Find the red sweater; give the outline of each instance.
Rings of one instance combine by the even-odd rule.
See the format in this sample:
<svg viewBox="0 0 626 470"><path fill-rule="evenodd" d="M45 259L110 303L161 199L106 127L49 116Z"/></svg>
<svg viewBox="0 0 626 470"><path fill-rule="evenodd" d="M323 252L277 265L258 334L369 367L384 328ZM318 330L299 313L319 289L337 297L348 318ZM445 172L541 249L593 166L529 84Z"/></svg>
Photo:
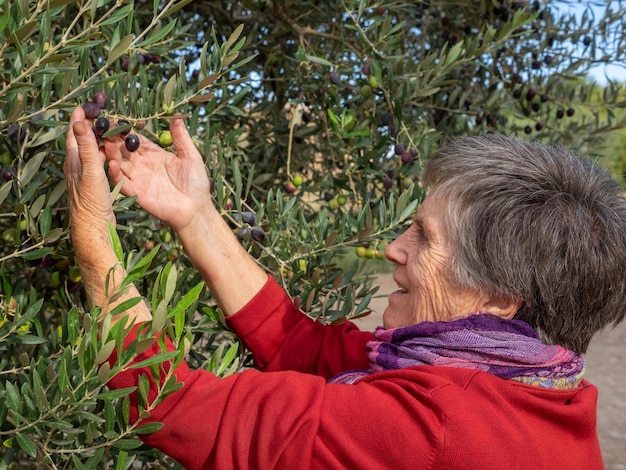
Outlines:
<svg viewBox="0 0 626 470"><path fill-rule="evenodd" d="M297 310L284 291L271 278L260 293L229 321L244 343L253 352L255 361L262 371L248 370L221 380L205 370L190 371L185 364L175 370L184 387L155 408L147 422L160 421L165 426L154 434L142 436L144 441L176 459L188 469L438 469L602 469L602 460L596 432L597 388L586 382L574 390L552 390L501 379L484 372L446 367L424 366L373 374L352 385L326 383L329 377L348 369L367 369L365 343L374 337L371 333L362 332L351 323L330 327L313 322ZM135 386L137 374L150 372L135 369L118 375L110 382L111 388ZM141 354L139 361L158 351L156 346ZM131 418L138 419L134 400Z"/></svg>

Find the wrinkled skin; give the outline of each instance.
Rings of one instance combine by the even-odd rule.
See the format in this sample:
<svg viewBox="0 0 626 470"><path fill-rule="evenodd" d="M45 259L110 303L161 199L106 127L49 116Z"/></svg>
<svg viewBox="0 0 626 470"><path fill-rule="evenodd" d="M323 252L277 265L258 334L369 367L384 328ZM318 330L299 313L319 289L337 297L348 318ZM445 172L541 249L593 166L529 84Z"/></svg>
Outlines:
<svg viewBox="0 0 626 470"><path fill-rule="evenodd" d="M105 312L119 303L139 295L134 285L129 286L114 300L110 299L118 289L125 274L116 257L109 236L108 227L109 223L115 223L108 179L104 167L106 158L92 130L93 122L86 120L83 109L79 107L72 114L66 139L66 158L64 164L64 171L67 183L71 226L71 236L77 262L79 266L88 300L92 305L101 307ZM143 301L111 320L116 321L122 316L128 316L129 320L140 322L150 320L151 314Z"/></svg>
<svg viewBox="0 0 626 470"><path fill-rule="evenodd" d="M79 259L94 259L105 254L104 250L110 246L108 236L108 222L115 224L115 218L111 204L111 197L108 178L104 170L105 154L98 146L98 142L92 130L93 123L85 118L85 114L82 108L77 107L71 115L66 141L66 154L63 170L65 174L69 202L70 216L72 223L72 240ZM94 244L94 240L99 240L98 244Z"/></svg>
<svg viewBox="0 0 626 470"><path fill-rule="evenodd" d="M396 265L393 277L400 288L389 296L389 303L383 315L383 324L385 328L393 328L409 326L424 321L448 321L478 313L488 313L511 318L520 306L519 302L490 296L477 290L462 287L454 279L450 268L451 248L444 221L445 203L432 193L422 202L412 226L386 248L385 256Z"/></svg>
<svg viewBox="0 0 626 470"><path fill-rule="evenodd" d="M212 203L210 196L210 184L203 158L196 148L186 128L182 119L172 119L170 129L177 155L167 151L141 135L139 149L135 152L128 152L125 147L123 137L117 136L106 140L104 144L106 157L109 161L109 175L114 185L123 180L122 192L127 195L136 195L138 204L154 216L171 226L175 231L180 232L191 226L195 218Z"/></svg>

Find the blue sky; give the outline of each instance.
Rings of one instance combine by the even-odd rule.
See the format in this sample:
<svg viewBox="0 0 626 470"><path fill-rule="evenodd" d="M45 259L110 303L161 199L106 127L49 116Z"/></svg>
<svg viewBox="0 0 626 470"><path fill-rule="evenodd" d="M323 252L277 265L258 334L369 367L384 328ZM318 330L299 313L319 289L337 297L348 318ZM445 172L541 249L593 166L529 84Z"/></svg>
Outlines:
<svg viewBox="0 0 626 470"><path fill-rule="evenodd" d="M589 6L594 11L596 18L602 18L607 2L593 1L570 1L555 1L553 5L556 9L564 12L573 13L579 18ZM611 64L607 64L596 67L590 71L590 77L600 84L607 84L607 78L621 82L626 84L626 69L622 66Z"/></svg>

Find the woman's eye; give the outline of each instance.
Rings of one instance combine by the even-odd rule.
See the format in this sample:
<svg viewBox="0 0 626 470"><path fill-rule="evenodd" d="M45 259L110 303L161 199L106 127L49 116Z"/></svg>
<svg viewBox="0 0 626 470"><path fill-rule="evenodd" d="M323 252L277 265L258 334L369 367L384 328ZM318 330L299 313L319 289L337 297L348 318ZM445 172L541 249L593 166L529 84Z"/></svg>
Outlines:
<svg viewBox="0 0 626 470"><path fill-rule="evenodd" d="M422 227L422 226L416 223L414 225L415 234L416 233L419 239L424 241L426 240L426 236Z"/></svg>

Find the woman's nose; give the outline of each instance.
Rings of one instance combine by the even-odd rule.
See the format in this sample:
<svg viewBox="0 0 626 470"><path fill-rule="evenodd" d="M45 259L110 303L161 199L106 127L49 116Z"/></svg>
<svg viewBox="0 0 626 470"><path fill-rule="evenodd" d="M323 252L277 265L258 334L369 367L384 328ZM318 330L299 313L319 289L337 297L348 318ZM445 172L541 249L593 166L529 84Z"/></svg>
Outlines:
<svg viewBox="0 0 626 470"><path fill-rule="evenodd" d="M402 235L386 246L384 253L385 257L390 261L398 264L402 264L406 262L406 255L402 247Z"/></svg>

